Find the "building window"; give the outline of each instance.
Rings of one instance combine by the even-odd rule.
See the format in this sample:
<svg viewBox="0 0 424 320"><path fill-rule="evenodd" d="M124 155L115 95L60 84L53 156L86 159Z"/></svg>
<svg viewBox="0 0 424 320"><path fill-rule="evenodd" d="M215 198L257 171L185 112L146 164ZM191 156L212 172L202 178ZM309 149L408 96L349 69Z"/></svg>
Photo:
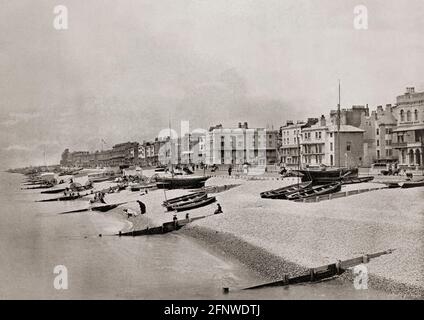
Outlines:
<svg viewBox="0 0 424 320"><path fill-rule="evenodd" d="M333 136L333 133L330 133L330 138L334 137Z"/></svg>
<svg viewBox="0 0 424 320"><path fill-rule="evenodd" d="M376 135L379 135L379 128L377 128L376 131Z"/></svg>
<svg viewBox="0 0 424 320"><path fill-rule="evenodd" d="M348 141L346 144L346 151L351 151L351 142Z"/></svg>
<svg viewBox="0 0 424 320"><path fill-rule="evenodd" d="M407 112L407 121L411 121L411 113L409 109Z"/></svg>
<svg viewBox="0 0 424 320"><path fill-rule="evenodd" d="M401 110L400 113L400 118L403 123L404 120L404 110Z"/></svg>
<svg viewBox="0 0 424 320"><path fill-rule="evenodd" d="M381 145L380 144L380 141L378 139L377 141L377 146Z"/></svg>
<svg viewBox="0 0 424 320"><path fill-rule="evenodd" d="M379 160L380 156L380 152L381 151L377 150L377 157Z"/></svg>
<svg viewBox="0 0 424 320"><path fill-rule="evenodd" d="M331 141L330 146L330 151L333 151L333 144Z"/></svg>
<svg viewBox="0 0 424 320"><path fill-rule="evenodd" d="M415 114L414 119L416 121L418 121L418 110L415 109L414 114Z"/></svg>

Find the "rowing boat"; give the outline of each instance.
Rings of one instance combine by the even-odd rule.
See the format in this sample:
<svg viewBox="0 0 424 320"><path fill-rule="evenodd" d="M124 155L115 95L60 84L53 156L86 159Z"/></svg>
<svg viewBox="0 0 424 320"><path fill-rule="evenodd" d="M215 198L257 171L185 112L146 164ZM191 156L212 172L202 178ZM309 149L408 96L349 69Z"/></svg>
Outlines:
<svg viewBox="0 0 424 320"><path fill-rule="evenodd" d="M195 192L197 193L192 193L190 194L177 197L169 199L163 202L163 206L165 206L165 207L172 204L175 204L182 201L186 201L197 197L200 195L207 194L204 192Z"/></svg>
<svg viewBox="0 0 424 320"><path fill-rule="evenodd" d="M216 201L216 198L214 197L208 197L201 200L191 201L188 201L190 202L174 205L172 207L172 209L177 211L178 212L189 210L205 206L210 204Z"/></svg>
<svg viewBox="0 0 424 320"><path fill-rule="evenodd" d="M206 181L210 177L202 176L198 176L194 177L192 176L181 176L179 177L157 177L156 182L157 180L157 187L161 189L177 189L181 188L184 189L200 188L204 186Z"/></svg>
<svg viewBox="0 0 424 320"><path fill-rule="evenodd" d="M367 176L365 177L347 177L343 179L342 180L343 185L352 184L354 184L368 182L372 181L375 178L372 176Z"/></svg>
<svg viewBox="0 0 424 320"><path fill-rule="evenodd" d="M168 211L172 211L176 210L175 207L177 207L185 205L194 203L198 203L203 200L207 198L207 194L205 193L203 193L191 198L190 198L180 201L171 203L166 205L165 207L166 207Z"/></svg>
<svg viewBox="0 0 424 320"><path fill-rule="evenodd" d="M77 199L82 197L85 195L79 195L75 194L73 195L61 196L61 197L46 199L35 201L38 202L44 202L61 201L68 201Z"/></svg>
<svg viewBox="0 0 424 320"><path fill-rule="evenodd" d="M306 181L308 182L304 182L297 184L295 184L280 188L272 190L267 191L260 193L261 198L265 198L274 199L278 198L279 199L286 199L287 194L293 193L294 192L299 191L308 187L312 184L312 181Z"/></svg>
<svg viewBox="0 0 424 320"><path fill-rule="evenodd" d="M120 203L108 204L104 204L96 206L92 206L90 209L93 211L98 211L105 212L115 208L123 204L128 203L126 202L122 202Z"/></svg>
<svg viewBox="0 0 424 320"><path fill-rule="evenodd" d="M423 187L424 185L424 179L420 179L422 180L412 181L408 181L401 183L401 188L408 188Z"/></svg>
<svg viewBox="0 0 424 320"><path fill-rule="evenodd" d="M324 185L316 186L309 187L293 193L287 194L286 198L289 200L305 199L311 197L323 195L332 193L340 191L342 183L340 182L337 182L328 184Z"/></svg>

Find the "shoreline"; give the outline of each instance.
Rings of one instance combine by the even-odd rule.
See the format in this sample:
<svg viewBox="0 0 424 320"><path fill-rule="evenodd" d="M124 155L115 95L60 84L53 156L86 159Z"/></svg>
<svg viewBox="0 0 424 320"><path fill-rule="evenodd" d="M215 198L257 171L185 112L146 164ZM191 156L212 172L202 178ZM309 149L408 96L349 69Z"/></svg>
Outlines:
<svg viewBox="0 0 424 320"><path fill-rule="evenodd" d="M258 279L258 283L262 281L273 281L282 279L286 273L291 276L303 273L308 272L310 267L293 262L285 258L276 255L262 248L248 242L232 234L218 231L210 228L196 225L188 225L177 232L192 239L208 249L219 254L230 258L235 259L256 273L262 279ZM370 273L368 275L368 286L374 290L383 291L391 295L397 295L404 299L424 299L424 289L399 282ZM353 284L354 274L350 268L343 274L337 277L345 283Z"/></svg>
<svg viewBox="0 0 424 320"><path fill-rule="evenodd" d="M370 253L390 249L398 249L395 253L372 260L367 266L370 289L377 290L409 299L424 299L424 287L422 271L422 232L420 228L424 222L419 201L420 190L385 190L366 193L324 202L307 204L276 200L261 199L258 192L294 182L290 180L251 180L223 177L211 177L206 185L239 184L238 187L214 194L223 208L224 213L193 222L176 232L197 242L205 248L239 262L258 275L258 282L281 279L285 273L291 276L306 272L311 268L359 256L365 253ZM161 191L152 191L140 198L146 204L147 214L128 218L123 213L124 207L139 212L137 203L129 203L110 212L116 219L126 223L125 231L142 229L148 226L156 226L171 220L174 213L181 219L186 213L166 212L161 204L165 196ZM190 218L210 214L216 209L213 205L190 210ZM117 201L124 201L135 197L136 193L125 191L119 194L110 195ZM352 286L354 276L350 270L337 278ZM171 190L166 192L169 198L187 193L187 190ZM377 183L372 183L345 187L348 188L367 188Z"/></svg>

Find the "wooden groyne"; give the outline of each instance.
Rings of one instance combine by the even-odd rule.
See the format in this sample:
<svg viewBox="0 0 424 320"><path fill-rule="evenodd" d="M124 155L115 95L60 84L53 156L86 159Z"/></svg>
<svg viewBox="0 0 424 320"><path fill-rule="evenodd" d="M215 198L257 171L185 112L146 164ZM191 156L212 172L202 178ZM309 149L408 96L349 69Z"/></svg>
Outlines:
<svg viewBox="0 0 424 320"><path fill-rule="evenodd" d="M134 230L127 232L119 232L116 236L133 236L154 235L163 234L178 230L189 223L198 220L203 219L212 215L204 215L206 216L193 217L195 218L176 219L173 221L164 223L160 226L154 227L148 227L144 229L138 230Z"/></svg>

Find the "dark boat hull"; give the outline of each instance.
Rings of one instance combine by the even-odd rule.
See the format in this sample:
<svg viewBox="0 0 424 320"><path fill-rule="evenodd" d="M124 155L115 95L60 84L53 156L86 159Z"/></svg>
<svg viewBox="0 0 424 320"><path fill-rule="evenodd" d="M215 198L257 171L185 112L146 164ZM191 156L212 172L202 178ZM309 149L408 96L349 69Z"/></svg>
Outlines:
<svg viewBox="0 0 424 320"><path fill-rule="evenodd" d="M58 189L45 190L40 193L44 194L52 194L64 192L67 189L65 188L56 188Z"/></svg>
<svg viewBox="0 0 424 320"><path fill-rule="evenodd" d="M157 180L157 187L161 189L185 189L200 188L204 186L206 181L209 177L190 177L186 178L186 177L182 178L178 177L169 178L163 177L158 177Z"/></svg>
<svg viewBox="0 0 424 320"><path fill-rule="evenodd" d="M173 206L172 205L172 209L178 212L185 211L189 210L194 209L208 205L216 201L216 198L214 197L210 197L199 201L194 201L184 204Z"/></svg>
<svg viewBox="0 0 424 320"><path fill-rule="evenodd" d="M294 170L302 174L302 182L305 182L311 180L313 185L318 185L327 184L339 181L344 178L354 178L358 177L358 168L351 168L353 169L345 168L336 168L338 169L315 170Z"/></svg>
<svg viewBox="0 0 424 320"><path fill-rule="evenodd" d="M373 176L368 176L366 177L357 177L359 178L354 177L350 178L346 178L342 179L342 182L344 185L349 184L353 184L360 183L369 182L375 179L374 178Z"/></svg>
<svg viewBox="0 0 424 320"><path fill-rule="evenodd" d="M424 185L424 178L423 180L415 181L410 181L404 182L401 186L401 188L408 188L423 187Z"/></svg>
<svg viewBox="0 0 424 320"><path fill-rule="evenodd" d="M297 184L290 185L282 188L267 191L263 192L260 194L261 198L276 199L286 199L287 194L289 194L294 192L299 191L311 185L311 181L306 181L308 182L304 182Z"/></svg>
<svg viewBox="0 0 424 320"><path fill-rule="evenodd" d="M287 199L290 200L294 200L305 199L318 196L332 193L340 191L342 183L340 182L336 182L338 183L333 183L325 185L318 186L314 186L307 188L304 189L298 192L292 193L287 195Z"/></svg>

